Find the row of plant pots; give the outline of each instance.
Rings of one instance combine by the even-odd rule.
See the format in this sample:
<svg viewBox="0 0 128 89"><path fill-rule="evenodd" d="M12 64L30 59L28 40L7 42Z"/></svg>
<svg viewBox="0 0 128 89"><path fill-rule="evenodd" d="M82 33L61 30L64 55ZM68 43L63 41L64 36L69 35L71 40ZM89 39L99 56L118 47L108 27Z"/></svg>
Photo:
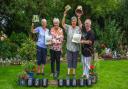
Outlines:
<svg viewBox="0 0 128 89"><path fill-rule="evenodd" d="M45 79L34 78L34 73L36 73L36 67L34 62L30 61L28 62L27 62L22 66L24 66L24 70L20 73L19 72L18 79L18 84L21 86L27 86L32 87L30 86L42 87L40 86L44 87L47 87L48 85L48 79L43 78ZM90 67L90 71L89 71L90 73L90 77L87 79L83 78L77 79L73 78L75 77L71 78L69 77L65 79L61 79L55 80L57 83L56 85L60 86L58 87L68 86L66 87L74 86L72 87L81 86L91 86L91 85L96 83L97 81L97 77L96 70L95 66L91 65Z"/></svg>
<svg viewBox="0 0 128 89"><path fill-rule="evenodd" d="M97 82L97 76L90 76L90 78L86 79L80 78L82 79L62 79L54 80L57 82L56 86L62 87L66 86L67 87L78 87L91 86ZM37 79L31 78L27 78L29 79L20 79L18 80L18 84L21 86L36 87L47 87L49 83L48 84L48 79L44 79L46 78L42 79L36 78Z"/></svg>
<svg viewBox="0 0 128 89"><path fill-rule="evenodd" d="M27 79L19 79L18 81L18 85L22 86L26 86L30 87L34 86L37 87L41 86L42 87L47 87L48 85L48 79L39 79L29 78Z"/></svg>
<svg viewBox="0 0 128 89"><path fill-rule="evenodd" d="M58 84L59 87L64 87L62 86L71 87L77 87L77 86L81 87L88 86L93 86L91 85L96 84L97 80L97 75L93 76L91 76L87 79L82 78L78 79L59 79L57 84Z"/></svg>

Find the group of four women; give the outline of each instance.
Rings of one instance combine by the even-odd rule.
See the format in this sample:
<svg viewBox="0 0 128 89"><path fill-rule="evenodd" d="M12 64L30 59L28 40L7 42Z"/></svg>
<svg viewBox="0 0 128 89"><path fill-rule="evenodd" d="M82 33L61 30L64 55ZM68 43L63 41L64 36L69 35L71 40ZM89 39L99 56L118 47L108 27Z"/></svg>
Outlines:
<svg viewBox="0 0 128 89"><path fill-rule="evenodd" d="M75 77L76 72L77 64L78 55L80 50L80 44L81 46L82 59L83 67L83 72L82 76L85 76L87 79L89 76L89 70L92 57L92 51L94 40L94 35L92 31L91 30L91 21L90 19L86 19L85 21L85 25L82 24L80 19L81 15L80 14L76 15L79 17L77 18L74 15L71 19L71 25L66 24L65 22L65 18L67 14L68 13L64 12L64 17L63 15L62 23L63 29L60 27L59 26L60 22L58 18L54 18L53 21L53 25L55 25L51 28L50 33L50 34L52 37L51 43L53 43L49 46L50 50L51 64L51 75L52 75L56 74L58 78L60 71L60 60L62 47L64 36L63 32L66 32L67 34L67 53L67 58L68 70L67 75L70 75L72 69L72 73ZM34 25L32 23L32 33L38 33L37 50L37 59L38 69L37 74L43 74L44 76L44 66L46 62L47 52L47 48L48 46L45 43L45 33L50 31L49 30L48 28L47 30L47 21L46 19L42 19L42 26L34 29ZM81 34L81 39L80 43L76 43L72 42L73 36L75 34ZM77 26L77 21L78 19L78 22L79 26ZM56 71L55 68L55 62L56 64ZM42 70L42 72L41 73L41 68ZM42 68L41 67L42 64Z"/></svg>

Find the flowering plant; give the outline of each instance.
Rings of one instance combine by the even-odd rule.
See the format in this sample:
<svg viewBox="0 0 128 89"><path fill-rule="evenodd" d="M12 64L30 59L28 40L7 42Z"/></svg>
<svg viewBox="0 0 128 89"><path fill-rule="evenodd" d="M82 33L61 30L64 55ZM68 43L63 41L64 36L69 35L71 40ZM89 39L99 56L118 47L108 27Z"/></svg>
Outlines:
<svg viewBox="0 0 128 89"><path fill-rule="evenodd" d="M90 65L90 74L93 75L94 74L95 66L94 65Z"/></svg>

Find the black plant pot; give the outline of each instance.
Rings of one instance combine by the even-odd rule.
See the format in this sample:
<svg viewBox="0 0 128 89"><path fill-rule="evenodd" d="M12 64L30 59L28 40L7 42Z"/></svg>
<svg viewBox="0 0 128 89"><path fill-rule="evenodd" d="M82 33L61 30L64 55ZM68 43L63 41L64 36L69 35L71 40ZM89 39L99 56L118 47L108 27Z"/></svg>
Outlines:
<svg viewBox="0 0 128 89"><path fill-rule="evenodd" d="M18 81L18 85L23 86L27 86L27 79L19 79Z"/></svg>
<svg viewBox="0 0 128 89"><path fill-rule="evenodd" d="M78 80L78 86L83 87L86 85L86 80L81 78L81 79Z"/></svg>
<svg viewBox="0 0 128 89"><path fill-rule="evenodd" d="M29 78L27 82L27 86L32 87L34 84L34 79L33 78Z"/></svg>
<svg viewBox="0 0 128 89"><path fill-rule="evenodd" d="M78 86L77 85L77 80L76 79L72 79L71 81L71 85L74 87Z"/></svg>
<svg viewBox="0 0 128 89"><path fill-rule="evenodd" d="M58 86L61 87L65 86L65 80L61 79L58 79Z"/></svg>
<svg viewBox="0 0 128 89"><path fill-rule="evenodd" d="M98 77L96 73L95 75L91 75L92 83L92 84L96 84L98 79Z"/></svg>
<svg viewBox="0 0 128 89"><path fill-rule="evenodd" d="M39 87L40 85L40 79L35 79L34 84L35 87Z"/></svg>
<svg viewBox="0 0 128 89"><path fill-rule="evenodd" d="M48 85L48 79L43 79L41 80L40 81L40 86L45 87L49 86Z"/></svg>
<svg viewBox="0 0 128 89"><path fill-rule="evenodd" d="M66 79L65 84L67 87L71 86L71 80L70 79Z"/></svg>
<svg viewBox="0 0 128 89"><path fill-rule="evenodd" d="M86 78L86 84L87 86L91 86L92 84L92 78L90 76L87 80Z"/></svg>

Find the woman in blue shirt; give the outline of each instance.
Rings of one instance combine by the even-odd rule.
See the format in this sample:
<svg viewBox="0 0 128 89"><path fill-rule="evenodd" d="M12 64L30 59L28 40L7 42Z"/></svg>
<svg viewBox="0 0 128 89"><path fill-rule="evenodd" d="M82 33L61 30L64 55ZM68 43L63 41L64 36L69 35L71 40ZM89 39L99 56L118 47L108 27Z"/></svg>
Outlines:
<svg viewBox="0 0 128 89"><path fill-rule="evenodd" d="M41 74L44 75L44 66L46 62L47 52L47 46L45 44L45 33L49 32L49 29L46 28L47 24L47 23L46 19L42 19L41 24L43 25L41 26L40 26L34 29L34 24L32 24L32 33L38 33L38 39L36 44L37 46L37 62L38 66L37 70L37 74ZM41 64L42 66L42 73L41 70Z"/></svg>

